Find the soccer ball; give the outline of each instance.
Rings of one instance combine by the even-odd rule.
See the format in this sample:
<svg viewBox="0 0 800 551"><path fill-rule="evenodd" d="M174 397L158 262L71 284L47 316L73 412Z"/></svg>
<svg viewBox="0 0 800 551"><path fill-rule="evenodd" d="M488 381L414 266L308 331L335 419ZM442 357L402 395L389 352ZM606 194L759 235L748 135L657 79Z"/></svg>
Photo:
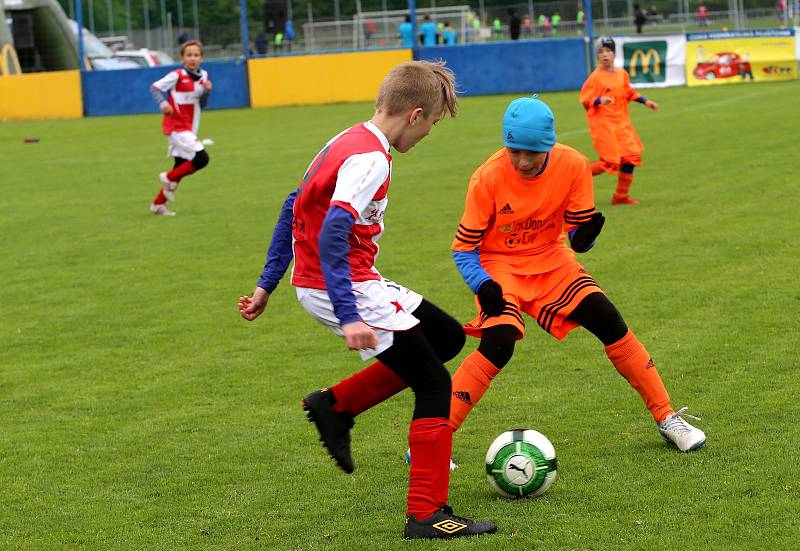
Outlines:
<svg viewBox="0 0 800 551"><path fill-rule="evenodd" d="M507 498L534 497L544 494L556 479L557 473L557 461L554 447L547 437L537 431L528 429L515 429L503 433L494 440L486 453L486 471L489 482L496 492Z"/></svg>

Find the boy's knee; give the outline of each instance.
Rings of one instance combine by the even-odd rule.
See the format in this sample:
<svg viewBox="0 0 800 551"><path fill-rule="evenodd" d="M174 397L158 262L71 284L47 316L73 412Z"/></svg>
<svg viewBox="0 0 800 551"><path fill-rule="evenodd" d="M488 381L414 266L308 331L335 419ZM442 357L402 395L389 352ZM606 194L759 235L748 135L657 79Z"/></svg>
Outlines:
<svg viewBox="0 0 800 551"><path fill-rule="evenodd" d="M498 369L503 368L510 360L513 355L518 331L516 327L509 325L501 325L484 330L478 350L482 355Z"/></svg>
<svg viewBox="0 0 800 551"><path fill-rule="evenodd" d="M439 353L440 360L444 363L456 357L464 347L466 340L466 336L460 323L454 322L451 327L448 328L447 338L438 346L439 350L436 351Z"/></svg>
<svg viewBox="0 0 800 551"><path fill-rule="evenodd" d="M200 151L196 152L195 156L192 160L192 163L197 171L207 166L210 160L209 156L205 150Z"/></svg>

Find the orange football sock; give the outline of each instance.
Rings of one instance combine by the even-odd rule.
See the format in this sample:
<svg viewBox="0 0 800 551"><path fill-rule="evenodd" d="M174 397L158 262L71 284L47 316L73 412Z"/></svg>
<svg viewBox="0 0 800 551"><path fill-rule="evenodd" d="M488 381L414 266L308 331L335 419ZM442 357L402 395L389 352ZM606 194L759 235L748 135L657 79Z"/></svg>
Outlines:
<svg viewBox="0 0 800 551"><path fill-rule="evenodd" d="M605 347L606 354L618 371L640 395L656 421L659 422L675 411L670 406L670 399L662 380L648 352L629 329L625 336L617 342Z"/></svg>
<svg viewBox="0 0 800 551"><path fill-rule="evenodd" d="M479 352L475 351L465 359L452 378L452 392L450 416L449 422L454 432L459 428L470 411L478 402L489 387L493 379L501 370L496 367Z"/></svg>
<svg viewBox="0 0 800 551"><path fill-rule="evenodd" d="M628 198L629 193L630 189L633 179L633 174L624 173L620 172L618 176L618 181L615 196L614 194L614 199L619 200L623 200Z"/></svg>
<svg viewBox="0 0 800 551"><path fill-rule="evenodd" d="M591 171L593 176L606 172L606 162L599 160L591 163L590 164Z"/></svg>

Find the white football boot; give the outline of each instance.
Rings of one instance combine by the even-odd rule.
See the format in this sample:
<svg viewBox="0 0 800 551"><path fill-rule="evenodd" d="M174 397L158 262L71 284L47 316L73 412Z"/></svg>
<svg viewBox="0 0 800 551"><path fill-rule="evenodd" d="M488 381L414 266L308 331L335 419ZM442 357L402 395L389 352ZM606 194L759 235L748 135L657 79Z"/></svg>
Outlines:
<svg viewBox="0 0 800 551"><path fill-rule="evenodd" d="M153 214L163 216L175 216L176 213L168 208L166 204L157 204L153 203L155 204L151 204L149 209Z"/></svg>
<svg viewBox="0 0 800 551"><path fill-rule="evenodd" d="M405 455L405 461L410 467L411 461L411 455L410 448L408 448ZM458 467L456 463L451 458L449 464L450 471L455 471Z"/></svg>
<svg viewBox="0 0 800 551"><path fill-rule="evenodd" d="M683 407L658 424L659 431L664 439L668 442L675 444L678 449L683 452L688 452L700 449L706 444L706 438L704 432L685 421L684 416L697 420L701 418L687 414L688 407Z"/></svg>
<svg viewBox="0 0 800 551"><path fill-rule="evenodd" d="M178 182L174 182L169 180L167 176L167 172L161 172L159 175L159 179L161 183L164 195L168 201L174 201L174 193L178 186Z"/></svg>

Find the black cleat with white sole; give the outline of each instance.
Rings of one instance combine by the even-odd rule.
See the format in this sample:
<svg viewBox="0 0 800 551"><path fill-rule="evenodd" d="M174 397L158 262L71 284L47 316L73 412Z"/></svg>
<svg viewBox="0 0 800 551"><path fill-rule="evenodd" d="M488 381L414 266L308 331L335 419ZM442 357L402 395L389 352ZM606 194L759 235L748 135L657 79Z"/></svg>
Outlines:
<svg viewBox="0 0 800 551"><path fill-rule="evenodd" d="M497 527L495 523L485 520L474 520L454 515L451 507L444 506L429 518L423 521L419 521L412 515L407 519L404 531L404 539L420 539L451 538L496 533Z"/></svg>
<svg viewBox="0 0 800 551"><path fill-rule="evenodd" d="M307 413L309 421L314 423L320 435L320 440L323 444L340 469L347 473L351 473L355 470L350 449L350 430L354 424L353 416L344 412L340 413L333 410L330 398L332 393L328 388L308 394L301 402L303 408Z"/></svg>

